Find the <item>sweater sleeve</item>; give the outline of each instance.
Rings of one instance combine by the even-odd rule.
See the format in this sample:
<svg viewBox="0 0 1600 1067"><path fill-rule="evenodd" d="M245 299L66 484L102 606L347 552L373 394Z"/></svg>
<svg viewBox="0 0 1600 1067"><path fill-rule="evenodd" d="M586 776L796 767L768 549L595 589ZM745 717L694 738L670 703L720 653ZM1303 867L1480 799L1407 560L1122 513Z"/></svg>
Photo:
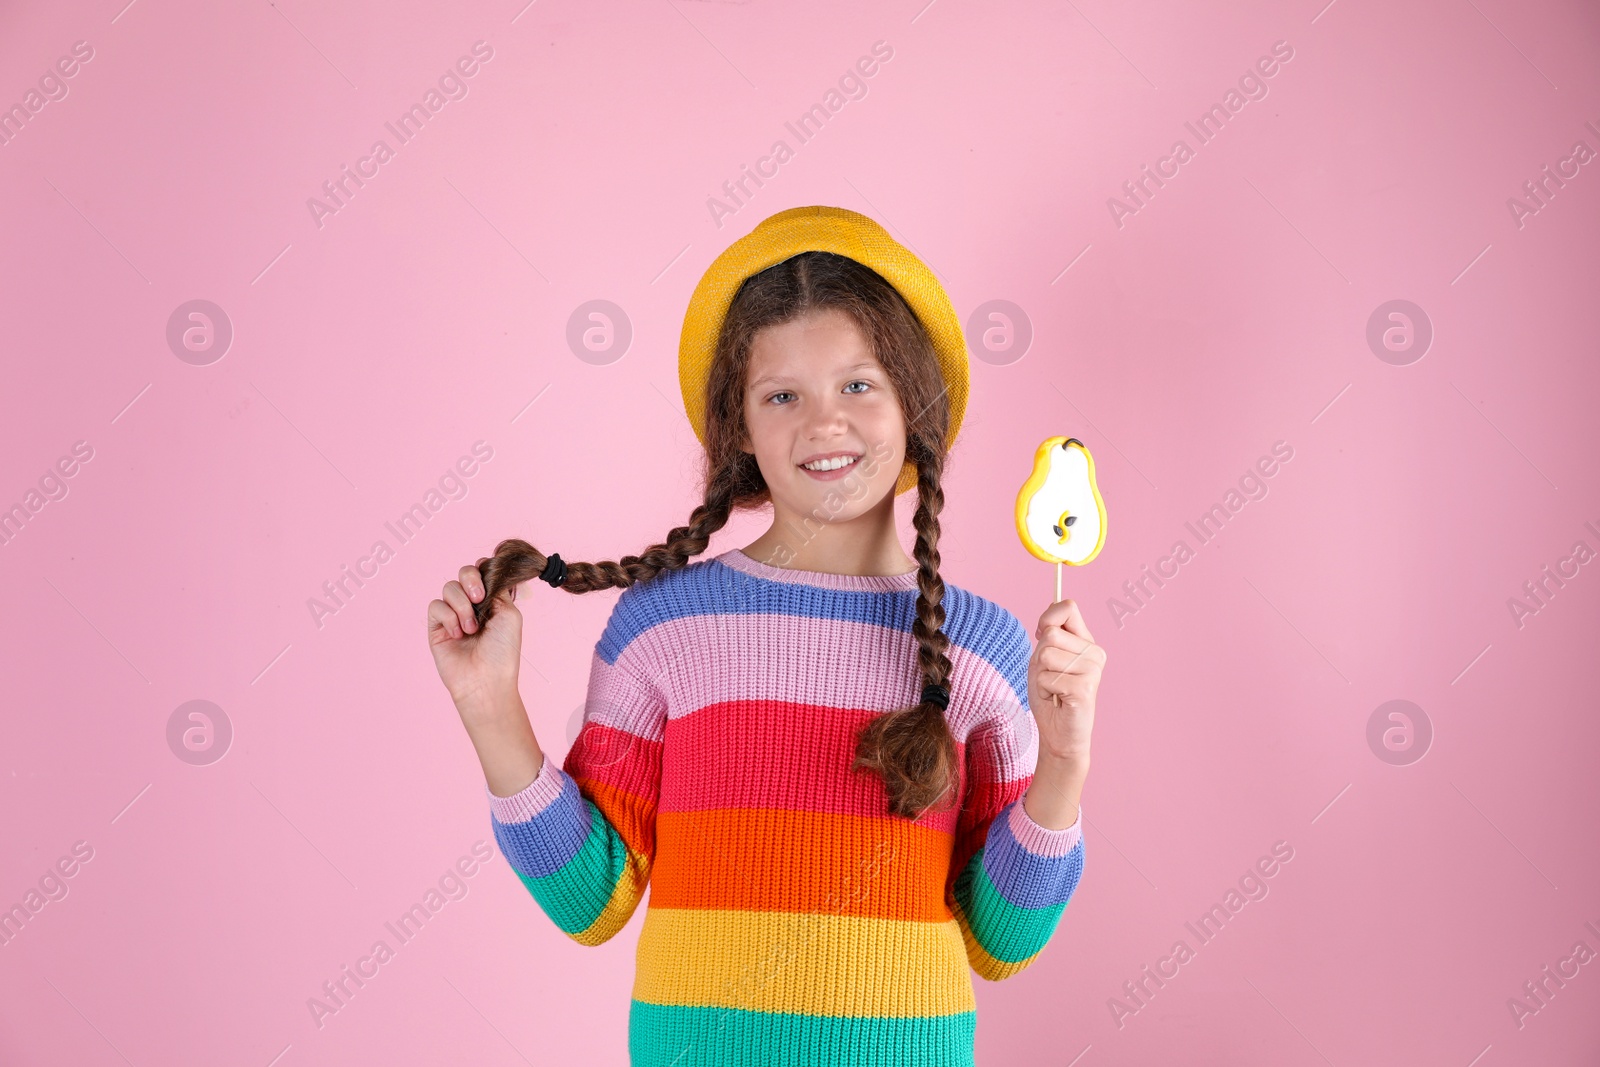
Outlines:
<svg viewBox="0 0 1600 1067"><path fill-rule="evenodd" d="M957 826L952 865L954 874L950 894L972 968L981 978L998 982L1028 967L1050 940L1079 881L1084 861L1081 808L1072 827L1045 829L1027 815L1023 799L1032 781L1038 746L1037 726L1029 709L1011 694L997 704L995 715L976 725L965 746L965 795Z"/></svg>
<svg viewBox="0 0 1600 1067"><path fill-rule="evenodd" d="M645 892L654 859L666 701L656 687L639 677L626 649L611 663L603 656L604 639L594 652L582 729L559 769L547 755L536 779L519 793L504 798L488 793L494 834L501 851L525 887L557 927L578 943L593 946L605 942L625 926Z"/></svg>

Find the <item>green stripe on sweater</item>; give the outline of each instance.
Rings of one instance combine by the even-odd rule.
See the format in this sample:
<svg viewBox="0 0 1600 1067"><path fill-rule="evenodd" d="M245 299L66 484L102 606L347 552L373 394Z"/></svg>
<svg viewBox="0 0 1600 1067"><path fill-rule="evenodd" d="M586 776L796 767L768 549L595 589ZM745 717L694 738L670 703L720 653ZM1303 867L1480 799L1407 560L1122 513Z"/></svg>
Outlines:
<svg viewBox="0 0 1600 1067"><path fill-rule="evenodd" d="M625 842L612 828L592 801L582 798L590 818L590 831L581 848L558 870L542 877L528 877L517 871L517 876L558 928L570 936L582 933L601 915L627 870L628 856Z"/></svg>
<svg viewBox="0 0 1600 1067"><path fill-rule="evenodd" d="M877 1067L892 1063L929 1067L973 1067L975 1012L929 1017L897 1018L832 1017L750 1011L733 1008L659 1005L633 1000L630 1009L630 1056L632 1067L747 1067L758 1062L764 1067L803 1067L820 1063L845 1067ZM754 1049L761 1049L759 1061L751 1058Z"/></svg>
<svg viewBox="0 0 1600 1067"><path fill-rule="evenodd" d="M1040 952L1051 938L1066 907L1065 903L1034 909L1020 907L1007 900L994 885L983 866L984 848L980 847L956 880L953 891L976 940L996 961L1014 963L1026 960Z"/></svg>

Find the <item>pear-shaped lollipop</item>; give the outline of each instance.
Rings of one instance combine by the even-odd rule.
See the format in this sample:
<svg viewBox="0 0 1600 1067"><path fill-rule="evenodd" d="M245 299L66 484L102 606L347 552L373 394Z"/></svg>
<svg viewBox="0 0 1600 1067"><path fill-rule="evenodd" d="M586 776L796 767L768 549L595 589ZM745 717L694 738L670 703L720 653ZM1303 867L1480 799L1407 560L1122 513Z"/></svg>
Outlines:
<svg viewBox="0 0 1600 1067"><path fill-rule="evenodd" d="M1033 469L1016 498L1016 519L1018 534L1024 546L1035 557L1056 564L1056 600L1061 601L1061 564L1080 566L1094 559L1104 545L1106 530L1106 511L1096 483L1093 458L1086 446L1075 438L1056 436L1045 440L1036 450Z"/></svg>

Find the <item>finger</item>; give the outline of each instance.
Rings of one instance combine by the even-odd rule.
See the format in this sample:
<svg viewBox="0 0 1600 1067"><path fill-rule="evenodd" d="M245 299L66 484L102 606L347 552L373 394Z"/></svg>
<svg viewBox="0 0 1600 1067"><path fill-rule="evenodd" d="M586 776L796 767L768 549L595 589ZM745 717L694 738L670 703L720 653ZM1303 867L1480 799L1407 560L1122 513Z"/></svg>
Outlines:
<svg viewBox="0 0 1600 1067"><path fill-rule="evenodd" d="M1057 675L1077 675L1088 674L1104 667L1104 651L1099 646L1091 644L1079 652L1071 652L1046 645L1039 658L1041 673Z"/></svg>
<svg viewBox="0 0 1600 1067"><path fill-rule="evenodd" d="M1066 712L1072 706L1079 706L1086 697L1085 686L1068 675L1043 675L1039 682L1039 688L1045 699L1032 708L1033 717L1043 724L1052 720L1048 717Z"/></svg>
<svg viewBox="0 0 1600 1067"><path fill-rule="evenodd" d="M1044 706L1032 708L1036 720L1042 713L1060 710L1063 700L1081 688L1080 684L1072 681L1070 676L1066 674L1046 671L1040 675L1038 684L1042 693L1050 699Z"/></svg>
<svg viewBox="0 0 1600 1067"><path fill-rule="evenodd" d="M427 615L430 640L438 630L443 630L450 638L459 638L463 636L456 611L443 601L437 599L430 602Z"/></svg>
<svg viewBox="0 0 1600 1067"><path fill-rule="evenodd" d="M1064 669L1063 665L1079 663L1105 665L1105 654L1103 648L1063 630L1058 629L1047 633L1035 647L1032 658L1039 661L1041 669ZM1087 666L1079 669L1087 670Z"/></svg>
<svg viewBox="0 0 1600 1067"><path fill-rule="evenodd" d="M1045 631L1038 640L1038 647L1054 647L1073 652L1079 652L1095 643L1092 641L1061 628L1056 628Z"/></svg>
<svg viewBox="0 0 1600 1067"><path fill-rule="evenodd" d="M467 565L460 568L458 575L458 581L473 602L481 601L485 593L485 587L482 580L481 572L478 566ZM479 560L480 566L485 560Z"/></svg>
<svg viewBox="0 0 1600 1067"><path fill-rule="evenodd" d="M1108 659L1105 647L1091 643L1069 646L1042 642L1037 651L1041 670L1057 673L1086 674L1103 671ZM1074 642L1081 642L1081 640L1063 632L1064 636Z"/></svg>
<svg viewBox="0 0 1600 1067"><path fill-rule="evenodd" d="M442 595L445 602L457 615L458 626L466 633L474 632L477 624L472 602L460 581L452 580L444 585Z"/></svg>
<svg viewBox="0 0 1600 1067"><path fill-rule="evenodd" d="M1075 600L1069 598L1050 604L1042 614L1034 636L1038 638L1051 629L1061 628L1092 641L1093 637L1088 629L1079 606Z"/></svg>
<svg viewBox="0 0 1600 1067"><path fill-rule="evenodd" d="M1034 635L1037 638L1050 629L1058 628L1063 620L1072 601L1068 599L1055 602L1047 606L1041 614Z"/></svg>
<svg viewBox="0 0 1600 1067"><path fill-rule="evenodd" d="M1068 609L1061 625L1069 632L1093 642L1093 637L1084 618L1079 604L1074 600L1069 599L1062 602Z"/></svg>

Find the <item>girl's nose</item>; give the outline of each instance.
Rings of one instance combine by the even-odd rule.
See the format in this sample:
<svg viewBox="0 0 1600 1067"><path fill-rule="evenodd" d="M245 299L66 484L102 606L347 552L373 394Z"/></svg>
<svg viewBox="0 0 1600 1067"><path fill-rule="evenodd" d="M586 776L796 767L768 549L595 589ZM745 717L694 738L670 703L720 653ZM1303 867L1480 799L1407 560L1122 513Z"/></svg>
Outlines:
<svg viewBox="0 0 1600 1067"><path fill-rule="evenodd" d="M826 399L816 402L813 406L808 427L815 433L834 430L845 426L845 420L843 406L835 400Z"/></svg>

